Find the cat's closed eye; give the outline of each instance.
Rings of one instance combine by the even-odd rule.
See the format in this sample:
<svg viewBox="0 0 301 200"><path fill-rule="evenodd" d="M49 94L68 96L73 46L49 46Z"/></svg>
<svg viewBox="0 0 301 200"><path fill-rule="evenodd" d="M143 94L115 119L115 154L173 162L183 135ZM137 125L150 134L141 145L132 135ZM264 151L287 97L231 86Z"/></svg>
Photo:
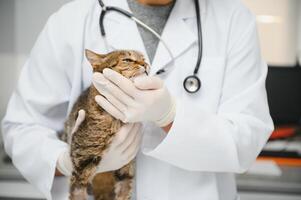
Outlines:
<svg viewBox="0 0 301 200"><path fill-rule="evenodd" d="M133 62L133 60L131 59L125 58L121 61L128 62Z"/></svg>

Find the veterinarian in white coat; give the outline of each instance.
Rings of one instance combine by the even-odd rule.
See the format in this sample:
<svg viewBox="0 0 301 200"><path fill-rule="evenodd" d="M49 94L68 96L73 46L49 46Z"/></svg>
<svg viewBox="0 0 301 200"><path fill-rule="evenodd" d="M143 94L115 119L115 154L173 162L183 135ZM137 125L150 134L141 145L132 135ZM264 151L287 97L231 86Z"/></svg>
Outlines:
<svg viewBox="0 0 301 200"><path fill-rule="evenodd" d="M139 113L144 116L143 140L140 151L137 156L136 200L197 200L201 199L212 200L233 200L238 198L233 173L240 173L245 171L255 159L273 130L273 124L269 114L265 86L267 67L261 56L257 37L255 17L237 0L200 0L203 36L203 58L198 75L203 84L201 90L194 94L187 93L183 87L183 80L194 71L197 51L196 19L192 0L177 0L164 30L162 36L176 57L175 64L170 72L163 77L164 84L155 86L168 96L167 100L162 98L154 104L150 103L151 108L158 109L164 103L169 106L173 105L174 113L172 122L165 132L152 121L158 120L159 114ZM63 124L74 103L83 90L90 86L92 78L92 69L84 55L84 49L90 49L100 53L107 53L107 47L100 35L98 22L101 9L96 0L76 0L64 6L51 16L39 37L22 71L18 85L9 103L7 113L2 123L3 133L6 151L12 158L14 164L29 182L38 188L47 198L51 200L51 190L58 157L68 146L57 138L56 133L63 129ZM136 23L116 13L106 16L105 23L109 47L119 49L134 49L146 53ZM170 63L171 57L160 42L150 72L151 76L160 68ZM106 5L113 5L129 10L126 0L105 0ZM101 79L109 81L115 77L108 73ZM99 100L99 103L113 103ZM133 118L127 121L140 121ZM109 86L107 92L112 92Z"/></svg>

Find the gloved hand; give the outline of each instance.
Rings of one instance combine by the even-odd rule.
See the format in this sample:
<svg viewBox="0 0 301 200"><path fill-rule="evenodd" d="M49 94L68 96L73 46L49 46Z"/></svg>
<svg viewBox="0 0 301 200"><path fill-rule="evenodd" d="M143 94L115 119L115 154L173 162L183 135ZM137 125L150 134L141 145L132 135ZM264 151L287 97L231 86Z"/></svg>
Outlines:
<svg viewBox="0 0 301 200"><path fill-rule="evenodd" d="M142 76L135 78L133 82L114 71L110 69L104 69L103 74L95 72L93 76L93 83L94 85L101 95L95 97L96 102L110 114L124 122L133 122L152 121L156 123L159 127L163 127L171 123L174 119L176 110L175 109L175 102L168 90L164 85L162 80L158 77Z"/></svg>
<svg viewBox="0 0 301 200"><path fill-rule="evenodd" d="M119 169L133 160L138 152L140 146L142 135L140 132L141 127L141 123L129 123L131 124L126 124L122 126L120 130L116 133L109 147L103 154L102 159L100 163L97 168L96 173L100 173ZM57 163L57 168L62 174L66 176L70 176L72 172L72 162L70 156L70 151L68 148L59 155ZM78 113L78 117L72 132L74 133L78 128L85 118L85 111L81 110Z"/></svg>

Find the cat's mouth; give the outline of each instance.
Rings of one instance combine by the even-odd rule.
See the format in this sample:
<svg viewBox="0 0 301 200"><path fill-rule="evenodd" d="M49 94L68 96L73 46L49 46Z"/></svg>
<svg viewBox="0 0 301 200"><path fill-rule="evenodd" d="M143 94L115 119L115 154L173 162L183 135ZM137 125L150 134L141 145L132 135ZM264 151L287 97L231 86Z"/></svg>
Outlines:
<svg viewBox="0 0 301 200"><path fill-rule="evenodd" d="M141 65L140 64L139 70L138 70L134 73L132 77L134 77L139 76L144 74L147 75L149 74L149 68L150 70L149 65L145 64L145 66Z"/></svg>
<svg viewBox="0 0 301 200"><path fill-rule="evenodd" d="M150 67L147 63L145 69L144 67L145 72L143 72L147 75L149 75L150 71Z"/></svg>
<svg viewBox="0 0 301 200"><path fill-rule="evenodd" d="M146 63L146 66L144 66L140 65L139 69L134 72L130 77L130 80L132 80L137 77L142 76L147 76L149 73L149 67Z"/></svg>
<svg viewBox="0 0 301 200"><path fill-rule="evenodd" d="M139 72L138 70L139 75L144 74L148 75L149 73L149 66L148 65L144 66L141 66L140 64Z"/></svg>

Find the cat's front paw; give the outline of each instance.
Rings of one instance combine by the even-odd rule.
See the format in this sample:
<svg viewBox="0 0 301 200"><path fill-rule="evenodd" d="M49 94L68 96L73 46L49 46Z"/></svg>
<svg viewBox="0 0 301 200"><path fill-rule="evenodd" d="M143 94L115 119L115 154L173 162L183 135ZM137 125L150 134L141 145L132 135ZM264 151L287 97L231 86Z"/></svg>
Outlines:
<svg viewBox="0 0 301 200"><path fill-rule="evenodd" d="M74 191L72 191L69 199L72 200L87 200L88 195L87 194L86 190L83 188L79 189L75 189Z"/></svg>

